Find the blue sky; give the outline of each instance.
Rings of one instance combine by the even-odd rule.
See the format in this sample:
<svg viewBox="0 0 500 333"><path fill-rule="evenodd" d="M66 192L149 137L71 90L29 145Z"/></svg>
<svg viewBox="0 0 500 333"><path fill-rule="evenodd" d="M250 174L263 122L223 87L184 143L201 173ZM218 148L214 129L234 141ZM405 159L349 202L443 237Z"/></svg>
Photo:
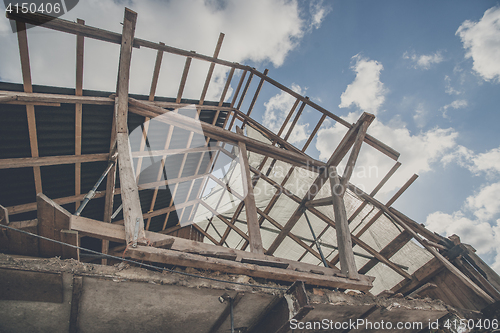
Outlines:
<svg viewBox="0 0 500 333"><path fill-rule="evenodd" d="M500 93L500 5L498 1L304 1L266 0L246 1L202 0L170 1L107 1L84 0L62 18L73 20L84 18L89 25L120 32L124 5L138 12L137 37L157 41L209 55L213 53L219 32L226 33L219 58L251 65L262 71L267 67L272 78L308 96L318 104L354 123L362 111L374 113L377 117L368 132L401 152L402 166L376 198L385 201L415 172L420 177L394 205L417 221L446 236L456 233L477 249L479 254L500 272L500 138L498 132ZM39 28L28 30L33 83L74 87L75 37ZM86 40L84 88L113 91L115 87L119 46ZM6 19L0 18L0 81L21 82L17 42ZM252 116L273 130L294 102L272 89L264 89ZM131 92L148 94L155 51L133 50ZM308 151L315 158L326 159L346 129L342 127L327 121ZM158 88L158 95L174 96L183 67L183 58L165 55ZM362 148L359 165L377 165L381 174L370 178L354 177L353 182L370 190L392 166L393 161L369 148ZM185 97L198 98L209 65L193 61ZM291 139L300 148L318 120L318 114L306 109ZM227 70L217 67L208 97L216 99L223 86Z"/></svg>

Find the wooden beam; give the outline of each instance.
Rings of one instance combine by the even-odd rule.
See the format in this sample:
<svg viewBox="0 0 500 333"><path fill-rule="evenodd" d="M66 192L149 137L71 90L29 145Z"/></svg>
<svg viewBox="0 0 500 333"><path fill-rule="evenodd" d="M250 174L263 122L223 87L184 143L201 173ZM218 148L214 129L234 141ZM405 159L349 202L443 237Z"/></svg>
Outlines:
<svg viewBox="0 0 500 333"><path fill-rule="evenodd" d="M224 253L228 255L236 255L238 261L242 258L250 258L275 261L289 264L288 269L295 270L308 271L312 269L318 270L324 273L323 276L335 276L346 277L339 273L337 269L332 269L286 259L280 258L223 247L172 236L160 233L145 231L146 238L152 242L161 241L168 239L174 239L172 250L183 252L197 253L210 252L216 253L217 252ZM121 225L106 223L79 216L71 216L70 229L78 231L80 234L101 239L107 239L114 242L125 243L125 228ZM361 278L364 282L368 282L373 279L369 277L363 276Z"/></svg>
<svg viewBox="0 0 500 333"><path fill-rule="evenodd" d="M227 80L222 92L221 95L218 106L222 106L224 102L225 98L234 74L235 69L236 68L232 67L229 72ZM229 119L229 112L226 118L226 121L228 117Z"/></svg>
<svg viewBox="0 0 500 333"><path fill-rule="evenodd" d="M363 142L366 135L366 132L371 122L365 121L361 126L356 136L356 138L352 148L351 153L347 162L343 175L340 185L342 185L338 189L342 191L341 196L343 196L345 189L346 184L348 183L351 177L354 170L355 164L357 159ZM331 182L331 177L330 180Z"/></svg>
<svg viewBox="0 0 500 333"><path fill-rule="evenodd" d="M389 259L401 249L405 245L413 238L408 232L404 231L400 234L381 250L379 253L383 256ZM367 274L369 270L373 268L379 261L376 259L372 259L357 271L360 274Z"/></svg>
<svg viewBox="0 0 500 333"><path fill-rule="evenodd" d="M192 57L187 57L186 60L183 72L180 83L176 100L176 103L180 103L182 98L183 93L187 78L187 77L192 59ZM194 53L196 52L191 52Z"/></svg>
<svg viewBox="0 0 500 333"><path fill-rule="evenodd" d="M400 268L400 267L381 255L374 249L370 246L358 238L351 234L351 238L354 243L359 246L372 255L380 261L385 264L396 272L402 276L407 278L411 278L411 276ZM263 174L261 174L262 179L263 179L272 185L280 190L280 192L284 194L293 200L297 203L301 204L304 201L286 189L282 187L271 179ZM336 228L335 222L325 215L313 207L308 207L309 211L315 215L329 225L334 228ZM255 173L259 171L251 167L251 171Z"/></svg>
<svg viewBox="0 0 500 333"><path fill-rule="evenodd" d="M80 241L79 236L77 231L71 230L60 230L60 238L63 243L69 244L75 246L80 246ZM80 249L61 245L61 259L68 259L72 258L80 262Z"/></svg>
<svg viewBox="0 0 500 333"><path fill-rule="evenodd" d="M371 203L381 209L398 223L402 227L408 232L424 247L432 254L454 275L463 283L479 296L489 303L493 303L494 301L485 291L480 288L457 268L447 260L444 256L431 246L426 243L419 235L394 213L374 198L370 198Z"/></svg>
<svg viewBox="0 0 500 333"><path fill-rule="evenodd" d="M258 253L263 253L263 249L260 228L258 221L255 199L252 184L246 147L244 143L238 141L239 155L239 159L243 184L243 193L246 211L247 223L251 252ZM243 130L236 126L236 132L240 135L244 136Z"/></svg>
<svg viewBox="0 0 500 333"><path fill-rule="evenodd" d="M316 170L320 168L324 167L324 163L306 156L272 146L254 139L243 136L204 122L196 121L193 119L179 114L169 113L168 119L161 119L160 116L158 120L169 124L178 127L204 135L208 136L217 140L236 144L240 141L246 144L247 150L279 159L283 160L288 163L312 170ZM131 110L133 112L145 116L153 117L159 114L163 114L165 110L158 107L149 105L137 100L130 98Z"/></svg>
<svg viewBox="0 0 500 333"><path fill-rule="evenodd" d="M208 89L215 66L215 63L211 62L208 73L205 82L200 99L199 104L203 105ZM222 33L220 33L218 39L214 53L213 58L217 58L219 54L222 44L225 35Z"/></svg>
<svg viewBox="0 0 500 333"><path fill-rule="evenodd" d="M6 17L37 25L42 25L47 28L74 34L79 33L87 37L119 44L121 44L121 35L108 31L87 26L82 26L69 21L41 14L33 14L9 13ZM157 43L135 38L134 41L134 47L138 47L142 46L153 49L202 60L230 67L244 70L244 73L250 72L251 76L255 75L265 80L272 85L302 101L306 101L305 96L302 96L291 89L270 78L266 75L249 66L242 65L200 54ZM399 153L368 134L364 141L391 158L397 160ZM353 127L348 122L309 100L307 100L308 105L347 127ZM238 88L235 97L239 91Z"/></svg>
<svg viewBox="0 0 500 333"><path fill-rule="evenodd" d="M37 207L38 231L39 235L45 237L59 241L61 241L61 230L67 230L71 228L69 227L71 214L40 192L37 196ZM63 252L62 245L41 239L39 241L39 252L41 257L48 257L61 256Z"/></svg>
<svg viewBox="0 0 500 333"><path fill-rule="evenodd" d="M257 99L259 95L262 88L263 84L265 81L264 79L261 79L256 89L256 91L252 100L249 106L249 108L247 112L247 115L249 118L251 114L255 105ZM266 69L265 68L264 75L267 75L269 71L270 70ZM245 120L242 126L243 128L245 124L246 124L246 122Z"/></svg>
<svg viewBox="0 0 500 333"><path fill-rule="evenodd" d="M128 117L128 96L130 67L132 48L132 41L134 40L135 26L138 14L127 8L125 10L119 68L117 90L117 96L115 99L115 104L118 157L118 165L120 174L121 192L123 207L124 223L126 232L127 244L135 245L138 240L145 237L144 230L144 224L136 180L134 171L128 134L127 115Z"/></svg>
<svg viewBox="0 0 500 333"><path fill-rule="evenodd" d="M9 216L8 209L0 205L0 224L7 225L9 225Z"/></svg>
<svg viewBox="0 0 500 333"><path fill-rule="evenodd" d="M30 167L35 167L68 164L81 163L103 161L107 161L109 155L105 153L99 154L71 155L54 156L21 158L5 159L0 159L0 169L8 169Z"/></svg>
<svg viewBox="0 0 500 333"><path fill-rule="evenodd" d="M362 290L366 291L371 288L371 284L364 281L349 280L344 278L294 271L286 269L249 264L214 258L188 253L182 253L177 251L141 246L135 248L129 248L126 253L129 256L134 259L167 264L213 270L235 274L239 274L268 279L282 281L293 282L301 280L308 284L327 287Z"/></svg>
<svg viewBox="0 0 500 333"><path fill-rule="evenodd" d="M336 223L336 231L337 243L340 259L342 273L343 273L354 279L358 278L358 274L352 248L352 243L350 231L345 208L345 204L343 199L344 187L337 173L335 166L329 166L328 172L332 195L332 202L334 210L334 214ZM361 128L366 130L364 126Z"/></svg>
<svg viewBox="0 0 500 333"><path fill-rule="evenodd" d="M84 50L84 36L77 34L76 49L76 82L75 95L79 96L83 96L83 72ZM81 155L82 131L82 104L78 102L75 106L75 155ZM75 195L81 194L81 163L76 162L75 165ZM83 25L85 24L85 20L77 19L77 23ZM80 202L75 202L75 210L79 207Z"/></svg>
<svg viewBox="0 0 500 333"><path fill-rule="evenodd" d="M22 71L24 92L29 93L33 93L32 85L30 65L27 35L26 26L24 22L16 21L17 34L21 63L21 67ZM31 152L31 156L35 158L39 157L35 112L34 104L27 104L26 107L28 128ZM42 188L41 171L39 166L34 166L33 168L36 194L43 192Z"/></svg>
<svg viewBox="0 0 500 333"><path fill-rule="evenodd" d="M325 182L328 178L327 172L323 169L311 185L295 211L285 225L283 229L270 246L266 254L271 255L275 252L286 236L292 229L300 218L305 209L305 205L307 201L313 200L322 187ZM370 123L373 121L374 115L363 113L354 127L348 131L339 145L333 153L326 164L334 166L338 165L354 143L356 135L362 124L366 121Z"/></svg>

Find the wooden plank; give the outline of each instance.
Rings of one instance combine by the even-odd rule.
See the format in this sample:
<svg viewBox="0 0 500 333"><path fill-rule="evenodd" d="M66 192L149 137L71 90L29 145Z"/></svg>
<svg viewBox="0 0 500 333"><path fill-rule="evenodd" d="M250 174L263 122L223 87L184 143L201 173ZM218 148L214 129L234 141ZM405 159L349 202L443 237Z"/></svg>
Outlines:
<svg viewBox="0 0 500 333"><path fill-rule="evenodd" d="M228 248L190 240L154 232L145 231L146 237L150 242L160 241L171 238L175 240L172 246L172 250L183 252L190 252L201 253L203 252L224 253L228 255L236 254L238 259L247 258L253 258L288 263L291 270L299 269L303 271L307 271L314 269L323 271L325 276L335 275L344 277L337 269L333 269L276 257ZM78 231L81 235L85 235L101 239L106 239L120 243L125 243L125 231L124 226L120 225L106 223L79 216L71 216L70 229ZM365 276L360 276L360 279L371 282L372 278Z"/></svg>
<svg viewBox="0 0 500 333"><path fill-rule="evenodd" d="M17 34L21 63L21 67L22 71L24 92L29 93L33 92L32 86L30 64L28 45L26 27L25 23L16 21ZM34 105L27 104L26 106L29 138L30 142L31 156L35 158L39 156L35 112ZM36 193L41 193L42 191L41 171L39 166L34 166L33 168Z"/></svg>
<svg viewBox="0 0 500 333"><path fill-rule="evenodd" d="M257 212L251 177L249 167L246 145L242 142L238 142L239 154L239 160L241 168L241 172L243 185L243 192L247 221L247 225L251 252L258 253L263 253L262 238L261 239L260 227L258 220ZM244 136L243 130L236 126L236 132L240 135Z"/></svg>
<svg viewBox="0 0 500 333"><path fill-rule="evenodd" d="M71 307L70 312L69 329L69 333L78 333L78 319L80 303L81 296L83 289L83 277L79 276L73 276L72 292Z"/></svg>
<svg viewBox="0 0 500 333"><path fill-rule="evenodd" d="M328 173L330 182L332 197L332 202L334 210L334 214L336 223L336 235L342 273L348 275L349 278L356 279L358 278L358 274L352 248L351 236L347 219L347 215L343 198L344 189L336 170L336 166L329 166ZM364 125L362 129L366 130ZM354 150L356 147L353 147L353 152Z"/></svg>
<svg viewBox="0 0 500 333"><path fill-rule="evenodd" d="M162 50L158 50L155 62L155 65L153 73L152 80L149 97L148 100L150 101L154 101L154 97L155 97L158 80L162 61L163 55L164 52ZM160 42L160 45L165 45L164 43Z"/></svg>
<svg viewBox="0 0 500 333"><path fill-rule="evenodd" d="M9 300L34 302L63 303L63 284L62 273L57 273L37 272L13 269L0 268L0 284L3 288L0 288L0 300Z"/></svg>
<svg viewBox="0 0 500 333"><path fill-rule="evenodd" d="M71 155L36 157L20 158L4 159L0 159L0 169L8 169L30 167L35 167L68 164L81 163L101 161L107 161L109 156L109 155L105 153L104 154L99 154Z"/></svg>
<svg viewBox="0 0 500 333"><path fill-rule="evenodd" d="M54 106L60 106L61 103L72 104L79 104L100 105L113 105L113 99L106 97L83 96L40 93L22 92L16 92L10 91L0 90L0 94L8 96L13 98L20 103L26 104L43 105L43 103Z"/></svg>
<svg viewBox="0 0 500 333"><path fill-rule="evenodd" d="M150 247L139 246L136 248L129 248L126 253L130 257L135 259L188 267L194 267L200 269L206 269L237 274L243 274L249 276L281 281L293 282L301 280L308 284L328 287L341 288L346 288L360 290L367 290L371 288L371 284L364 281L351 280L334 276L329 276L293 271L286 269L234 262L228 260L206 257L193 254L163 249L158 249Z"/></svg>
<svg viewBox="0 0 500 333"><path fill-rule="evenodd" d="M400 234L380 251L379 253L388 259L389 259L406 244L413 238L408 232L404 231ZM375 259L371 259L371 260L364 265L364 266L359 269L358 273L363 274L367 274L369 270L375 266L379 261Z"/></svg>
<svg viewBox="0 0 500 333"><path fill-rule="evenodd" d="M499 275L476 254L474 249L468 244L461 243L459 246L464 250L464 254L463 254L469 263L497 290L500 291L500 279Z"/></svg>
<svg viewBox="0 0 500 333"><path fill-rule="evenodd" d="M261 79L256 89L256 91L252 100L249 106L249 108L247 112L247 116L250 116L252 112L263 85L263 83L266 81L263 79ZM265 69L263 74L266 75L268 74L269 70L267 69ZM244 122L243 127L244 125L247 122Z"/></svg>
<svg viewBox="0 0 500 333"><path fill-rule="evenodd" d="M77 34L76 49L76 76L75 95L79 96L83 96L83 72L84 50L84 36ZM81 155L82 126L82 104L78 102L75 106L75 155ZM81 163L76 162L75 165L75 195L81 194ZM77 23L83 25L85 24L85 20L77 19ZM80 203L76 201L75 205L75 209L79 208Z"/></svg>
<svg viewBox="0 0 500 333"><path fill-rule="evenodd" d="M225 98L234 74L235 69L236 68L232 67L228 75L228 77L226 81L226 83L221 94L221 95L218 106L222 106L224 102ZM229 113L228 116L226 117L226 121L228 117L229 119Z"/></svg>
<svg viewBox="0 0 500 333"><path fill-rule="evenodd" d="M408 295L408 297L415 297L419 295L421 293L437 288L437 285L436 285L432 283L427 283L425 284L413 292Z"/></svg>
<svg viewBox="0 0 500 333"><path fill-rule="evenodd" d="M8 225L13 228L20 229L26 229L36 227L38 226L38 222L37 218L32 220L18 221L12 222L9 224Z"/></svg>
<svg viewBox="0 0 500 333"><path fill-rule="evenodd" d="M187 78L187 77L192 59L192 57L187 57L186 60L183 72L180 83L176 100L176 103L180 103L182 98L183 93ZM196 52L191 52L194 53Z"/></svg>
<svg viewBox="0 0 500 333"><path fill-rule="evenodd" d="M60 238L62 242L72 245L76 246L80 246L78 232L73 230L66 230L62 229L64 230L60 230ZM61 245L62 252L61 259L68 259L73 258L80 262L80 249L74 248L67 246Z"/></svg>
<svg viewBox="0 0 500 333"><path fill-rule="evenodd" d="M130 67L132 48L132 44L134 37L137 14L129 9L125 8L124 20L120 53L120 59L117 86L117 96L115 99L115 104L118 157L118 164L120 176L121 188L121 194L123 206L124 223L126 232L127 244L133 243L140 239L145 237L144 232L144 225L137 186L135 177L128 133L127 117L128 115L128 98Z"/></svg>
<svg viewBox="0 0 500 333"><path fill-rule="evenodd" d="M8 209L0 205L0 224L9 225L9 216Z"/></svg>
<svg viewBox="0 0 500 333"><path fill-rule="evenodd" d="M398 293L407 294L427 282L433 277L443 270L445 268L438 259L434 258L428 262L418 269L412 274L411 279L405 279L390 289L396 294Z"/></svg>
<svg viewBox="0 0 500 333"><path fill-rule="evenodd" d="M201 96L199 102L200 105L203 105L211 78L215 67L215 63L211 63L209 69L204 85ZM222 44L225 35L222 33L220 33L218 39L214 53L213 58L217 58L219 54Z"/></svg>

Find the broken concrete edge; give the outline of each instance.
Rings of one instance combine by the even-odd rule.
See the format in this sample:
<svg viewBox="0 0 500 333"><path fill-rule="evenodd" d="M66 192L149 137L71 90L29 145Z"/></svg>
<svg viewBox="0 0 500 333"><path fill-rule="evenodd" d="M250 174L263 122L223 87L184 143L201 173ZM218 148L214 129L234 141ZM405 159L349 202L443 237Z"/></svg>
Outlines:
<svg viewBox="0 0 500 333"><path fill-rule="evenodd" d="M194 288L201 288L220 289L221 293L226 290L232 290L240 292L261 293L282 296L291 285L285 284L281 285L271 281L259 282L248 276L215 272L202 271L191 268L184 269L175 268L179 271L232 282L250 283L254 286L246 286L197 278L166 271L158 272L138 267L134 267L124 262L111 266L79 262L73 259L62 260L57 257L49 258L38 258L4 254L0 252L0 269L9 269L53 273L70 273L76 276L91 277L111 280L115 282L139 282L163 285L176 285ZM306 293L311 305L327 303L331 304L360 305L373 304L383 308L400 307L410 309L425 309L435 311L449 311L451 308L439 300L424 299L388 298L358 293L349 293L322 288L306 286ZM272 289L262 288L271 286L283 289Z"/></svg>

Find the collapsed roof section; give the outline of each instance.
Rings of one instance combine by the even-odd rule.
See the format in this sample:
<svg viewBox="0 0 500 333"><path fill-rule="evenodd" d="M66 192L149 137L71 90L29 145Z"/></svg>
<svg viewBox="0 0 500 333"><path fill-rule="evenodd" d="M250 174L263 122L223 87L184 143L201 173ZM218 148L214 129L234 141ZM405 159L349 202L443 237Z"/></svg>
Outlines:
<svg viewBox="0 0 500 333"><path fill-rule="evenodd" d="M222 33L212 57L136 38L134 34L137 14L126 8L122 34L38 14L7 14L10 19L16 20L23 77L23 91L13 84L2 84L0 95L3 136L7 142L1 146L0 171L2 182L1 205L5 206L3 223L22 228L37 228L38 234L58 240L91 246L91 239L101 239L99 246L103 254L123 252L132 258L167 264L233 272L282 281L304 280L308 284L334 288L368 290L375 294L388 290L408 294L417 290L459 307L480 309L499 300L500 278L468 248L435 234L390 206L417 177L413 177L385 204L373 198L399 167L398 152L366 133L375 116L364 113L355 124L351 124L289 88L251 67L218 59L223 37ZM76 90L32 86L31 80L26 23L76 35L77 43ZM85 37L121 45L117 89L114 94L83 91L83 48ZM394 166L369 194L350 182L362 144L367 144L394 161ZM274 87L296 99L279 131L273 132L250 117L259 95L267 87ZM132 53L142 48L158 50L149 96L130 95L128 89ZM156 89L164 51L186 59L176 98L156 98ZM319 161L306 154L326 119L345 125L345 134L327 162ZM206 61L211 65L198 101L182 99L192 61ZM28 253L43 256L65 255L79 257L78 251L70 252L42 241L29 251L12 240L7 231L7 251ZM314 113L319 120L301 148L288 142L294 128L305 112ZM215 66L227 66L230 70L218 102L204 101ZM248 108L242 109L254 77L259 81ZM464 293L460 298L447 285L451 280ZM424 287L430 282L440 286L437 292ZM347 164L341 176L336 169L342 161ZM235 92L227 103L230 86ZM106 183L92 187L98 178ZM86 209L76 209L91 199ZM146 240L158 248L143 246ZM232 81L241 72L239 82Z"/></svg>

